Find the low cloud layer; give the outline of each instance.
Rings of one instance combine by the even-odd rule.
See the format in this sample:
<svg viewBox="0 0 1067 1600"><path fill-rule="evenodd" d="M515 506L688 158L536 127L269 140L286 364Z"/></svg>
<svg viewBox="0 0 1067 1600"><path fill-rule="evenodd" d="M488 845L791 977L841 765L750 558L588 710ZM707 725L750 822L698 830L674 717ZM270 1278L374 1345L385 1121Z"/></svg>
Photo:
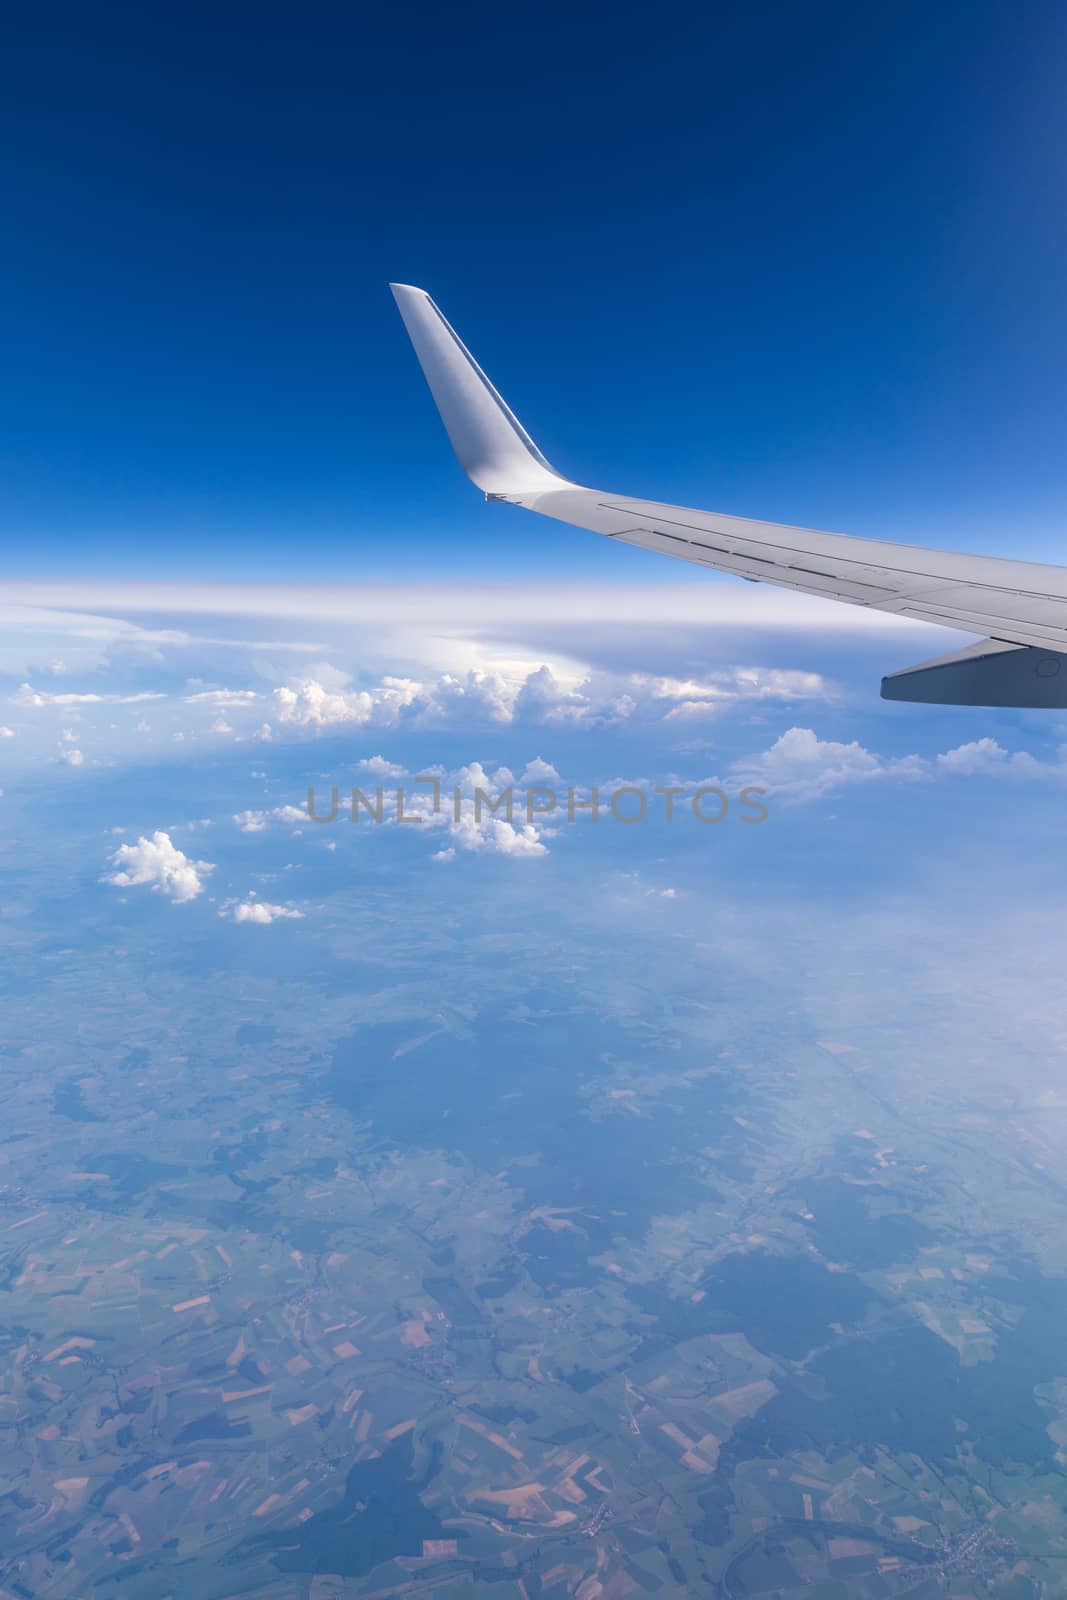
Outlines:
<svg viewBox="0 0 1067 1600"><path fill-rule="evenodd" d="M686 680L600 673L577 677L543 662L522 674L475 668L463 674L445 673L427 679L387 676L368 689L326 684L313 677L295 680L273 692L273 712L278 725L319 730L344 727L436 728L523 724L551 727L610 727L643 713L658 721L711 716L727 708L748 702L829 701L837 697L834 688L818 673L757 667L737 667Z"/></svg>

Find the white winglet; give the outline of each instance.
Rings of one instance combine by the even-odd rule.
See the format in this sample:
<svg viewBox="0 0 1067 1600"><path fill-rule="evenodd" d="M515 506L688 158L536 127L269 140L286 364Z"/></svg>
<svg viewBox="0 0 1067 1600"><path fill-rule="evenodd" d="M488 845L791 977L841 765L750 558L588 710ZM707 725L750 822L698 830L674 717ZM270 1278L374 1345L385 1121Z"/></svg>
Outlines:
<svg viewBox="0 0 1067 1600"><path fill-rule="evenodd" d="M425 291L408 285L390 284L398 308L460 464L474 483L489 495L509 497L571 487L546 460Z"/></svg>

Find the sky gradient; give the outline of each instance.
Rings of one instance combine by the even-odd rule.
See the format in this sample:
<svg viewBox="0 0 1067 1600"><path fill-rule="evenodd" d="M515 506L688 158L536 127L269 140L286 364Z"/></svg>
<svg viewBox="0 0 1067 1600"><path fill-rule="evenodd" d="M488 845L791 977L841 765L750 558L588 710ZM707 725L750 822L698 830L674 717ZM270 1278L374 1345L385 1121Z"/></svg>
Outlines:
<svg viewBox="0 0 1067 1600"><path fill-rule="evenodd" d="M649 583L677 581L668 562L482 504L455 467L385 286L394 278L428 287L553 462L578 478L653 497L832 529L1059 560L1067 502L1064 466L1065 14L1054 4L980 4L821 5L817 21L791 5L637 8L547 6L531 16L494 7L310 8L297 29L287 8L151 13L112 7L91 23L10 13L4 25L5 291L0 309L7 381L0 392L0 507L7 574L312 579L402 575L413 558L428 575L546 573Z"/></svg>

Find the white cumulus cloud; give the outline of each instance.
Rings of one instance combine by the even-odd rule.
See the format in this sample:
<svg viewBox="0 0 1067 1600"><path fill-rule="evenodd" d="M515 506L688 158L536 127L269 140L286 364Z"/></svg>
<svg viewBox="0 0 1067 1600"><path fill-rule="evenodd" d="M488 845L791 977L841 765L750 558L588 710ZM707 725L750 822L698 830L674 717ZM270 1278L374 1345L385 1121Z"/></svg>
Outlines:
<svg viewBox="0 0 1067 1600"><path fill-rule="evenodd" d="M146 885L177 903L186 903L196 898L203 890L203 878L214 870L213 864L191 859L175 846L168 833L156 830L149 839L141 835L135 844L122 844L110 859L116 871L104 880L115 887L124 887Z"/></svg>
<svg viewBox="0 0 1067 1600"><path fill-rule="evenodd" d="M256 899L251 899L237 904L232 908L232 917L234 922L261 925L269 925L276 920L285 919L300 920L305 914L295 908L287 907Z"/></svg>
<svg viewBox="0 0 1067 1600"><path fill-rule="evenodd" d="M323 727L353 723L362 724L370 720L374 710L374 701L368 693L343 690L329 690L316 679L309 678L300 681L294 686L284 686L273 692L279 721L300 726Z"/></svg>
<svg viewBox="0 0 1067 1600"><path fill-rule="evenodd" d="M403 766L389 761L381 755L376 755L360 761L359 767L363 770L377 776L397 778L405 775L406 770Z"/></svg>
<svg viewBox="0 0 1067 1600"><path fill-rule="evenodd" d="M501 817L483 818L477 823L472 815L463 817L451 830L451 835L457 846L463 850L515 857L533 857L547 855L547 848L541 840L536 829L530 824L514 824Z"/></svg>
<svg viewBox="0 0 1067 1600"><path fill-rule="evenodd" d="M928 776L928 765L918 756L885 759L854 741L847 743L820 740L812 729L795 727L786 732L766 751L734 763L732 770L745 783L761 786L770 793L788 795L797 799L813 799L847 784L885 778L914 779Z"/></svg>
<svg viewBox="0 0 1067 1600"><path fill-rule="evenodd" d="M527 786L542 784L552 784L561 782L560 774L554 766L540 757L536 757L528 762L519 780L520 784Z"/></svg>
<svg viewBox="0 0 1067 1600"><path fill-rule="evenodd" d="M960 776L1005 776L1023 778L1039 777L1064 772L1063 764L1052 765L1038 760L1027 752L1008 752L992 737L983 737L937 756L936 762L939 772Z"/></svg>

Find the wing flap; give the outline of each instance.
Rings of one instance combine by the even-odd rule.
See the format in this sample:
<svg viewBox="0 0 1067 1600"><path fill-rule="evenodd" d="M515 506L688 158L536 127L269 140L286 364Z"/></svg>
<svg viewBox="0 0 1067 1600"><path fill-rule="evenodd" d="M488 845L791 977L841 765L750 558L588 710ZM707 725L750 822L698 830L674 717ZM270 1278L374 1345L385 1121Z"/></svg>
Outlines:
<svg viewBox="0 0 1067 1600"><path fill-rule="evenodd" d="M1067 664L1061 654L997 640L987 640L972 646L884 677L881 689L883 699L915 703L980 706L994 708L1067 709Z"/></svg>

